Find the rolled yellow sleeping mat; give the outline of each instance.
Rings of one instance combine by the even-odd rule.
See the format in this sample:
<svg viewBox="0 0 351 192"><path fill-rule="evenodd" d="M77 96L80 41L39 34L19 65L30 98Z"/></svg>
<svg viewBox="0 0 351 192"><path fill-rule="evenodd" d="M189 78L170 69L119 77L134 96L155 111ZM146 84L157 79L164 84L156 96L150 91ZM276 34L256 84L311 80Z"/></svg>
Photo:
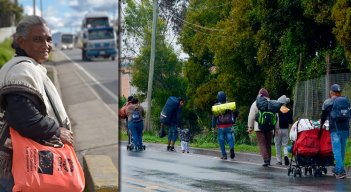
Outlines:
<svg viewBox="0 0 351 192"><path fill-rule="evenodd" d="M234 102L229 102L231 103L226 103L218 105L216 105L212 106L212 111L215 116L220 116L218 115L225 114L223 113L227 110L230 110L235 111L236 109L236 103Z"/></svg>

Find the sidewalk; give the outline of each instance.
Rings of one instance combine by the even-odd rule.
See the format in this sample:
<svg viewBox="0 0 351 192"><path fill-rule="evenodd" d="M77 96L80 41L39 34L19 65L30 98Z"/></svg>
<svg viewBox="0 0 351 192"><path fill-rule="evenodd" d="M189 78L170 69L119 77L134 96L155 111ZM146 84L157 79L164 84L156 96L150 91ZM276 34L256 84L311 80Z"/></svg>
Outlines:
<svg viewBox="0 0 351 192"><path fill-rule="evenodd" d="M96 92L96 91L91 88L94 84L81 69L77 64L70 60L60 51L53 51L53 62L47 64L53 68L57 80L55 84L59 90L65 107L72 124L72 129L74 133L74 147L82 166L83 166L83 157L87 155L104 155L110 157L115 168L119 169L119 161L118 156L119 152L118 137L118 125L117 112L115 113L110 109L113 108L118 109L118 104L109 105L105 104Z"/></svg>

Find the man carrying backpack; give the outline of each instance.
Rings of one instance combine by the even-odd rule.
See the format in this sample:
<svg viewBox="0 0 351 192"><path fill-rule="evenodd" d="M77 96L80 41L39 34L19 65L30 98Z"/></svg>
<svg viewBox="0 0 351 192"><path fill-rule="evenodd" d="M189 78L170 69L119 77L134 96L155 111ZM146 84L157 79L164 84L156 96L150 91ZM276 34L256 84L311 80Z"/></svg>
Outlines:
<svg viewBox="0 0 351 192"><path fill-rule="evenodd" d="M349 137L349 133L350 105L349 99L346 97L340 95L342 90L339 84L333 84L330 89L330 98L326 99L323 104L322 108L321 121L321 129L327 119L329 120L329 129L331 138L332 146L335 162L335 167L333 171L337 179L346 179L346 173L344 167L344 159L345 155L347 138Z"/></svg>
<svg viewBox="0 0 351 192"><path fill-rule="evenodd" d="M239 113L238 109L234 110L236 111L228 110L224 113L216 117L214 114L212 117L212 127L215 132L217 126L218 138L218 140L220 147L222 155L221 159L226 160L227 156L225 148L225 139L228 143L230 148L230 155L231 159L234 159L235 155L234 148L234 136L232 128L235 123L237 117ZM222 104L227 102L225 93L223 91L219 91L217 95L217 101L216 105Z"/></svg>
<svg viewBox="0 0 351 192"><path fill-rule="evenodd" d="M127 107L126 113L128 117L128 128L131 132L132 133L133 143L137 151L144 149L144 147L142 143L142 135L144 124L143 120L145 113L143 108L139 103L138 99L134 97L131 102L131 105Z"/></svg>
<svg viewBox="0 0 351 192"><path fill-rule="evenodd" d="M261 155L264 161L262 166L266 167L270 165L271 159L271 146L273 133L272 133L275 128L275 134L279 134L278 115L268 110L269 95L267 90L265 88L261 88L259 92L258 96L255 102L251 105L249 114L248 119L248 133L251 134L254 130L256 133ZM264 110L260 107L265 105ZM264 104L261 103L262 100Z"/></svg>
<svg viewBox="0 0 351 192"><path fill-rule="evenodd" d="M172 96L167 99L167 100L165 105L161 113L160 118L161 128L160 135L161 139L164 136L162 132L164 131L166 125L169 129L168 130L168 140L167 151L175 151L174 145L178 137L178 127L180 127L181 123L181 110L185 103L184 99L180 97L177 98L173 96Z"/></svg>

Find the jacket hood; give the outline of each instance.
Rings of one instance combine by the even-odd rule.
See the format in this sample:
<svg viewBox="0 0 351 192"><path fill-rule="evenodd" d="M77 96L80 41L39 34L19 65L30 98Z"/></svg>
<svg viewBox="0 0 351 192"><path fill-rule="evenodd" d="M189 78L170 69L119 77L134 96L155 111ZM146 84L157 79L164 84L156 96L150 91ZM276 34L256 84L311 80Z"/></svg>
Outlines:
<svg viewBox="0 0 351 192"><path fill-rule="evenodd" d="M290 101L290 97L289 99L286 95L282 95L282 96L278 98L278 102L282 104L288 104Z"/></svg>
<svg viewBox="0 0 351 192"><path fill-rule="evenodd" d="M291 110L285 106L281 106L280 111L283 113L287 113Z"/></svg>
<svg viewBox="0 0 351 192"><path fill-rule="evenodd" d="M223 91L219 91L221 92L218 92L217 98L218 102L222 103L226 102L226 96L224 92Z"/></svg>

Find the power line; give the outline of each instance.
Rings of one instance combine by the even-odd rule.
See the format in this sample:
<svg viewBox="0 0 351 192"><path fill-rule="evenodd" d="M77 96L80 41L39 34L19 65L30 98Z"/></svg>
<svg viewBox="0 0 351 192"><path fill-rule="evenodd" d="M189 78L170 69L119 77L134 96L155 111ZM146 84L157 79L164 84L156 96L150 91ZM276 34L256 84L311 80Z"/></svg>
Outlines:
<svg viewBox="0 0 351 192"><path fill-rule="evenodd" d="M217 31L224 32L224 30L222 29L211 28L205 27L192 23L189 22L178 17L173 14L170 14L170 16L184 23L188 23L186 24L192 25L198 27L202 29L213 31Z"/></svg>
<svg viewBox="0 0 351 192"><path fill-rule="evenodd" d="M194 28L189 25L184 25L184 26L189 28L195 31L196 32L206 35L220 37L230 37L230 35L223 35L217 34L207 33Z"/></svg>

